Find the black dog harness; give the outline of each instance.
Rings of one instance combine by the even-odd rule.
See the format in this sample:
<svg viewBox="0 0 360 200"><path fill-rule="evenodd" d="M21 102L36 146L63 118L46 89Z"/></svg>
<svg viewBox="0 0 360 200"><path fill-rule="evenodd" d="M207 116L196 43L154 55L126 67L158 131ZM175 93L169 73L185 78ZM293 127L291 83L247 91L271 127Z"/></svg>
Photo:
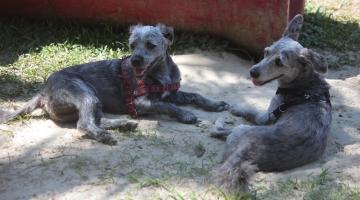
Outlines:
<svg viewBox="0 0 360 200"><path fill-rule="evenodd" d="M284 101L281 105L271 112L277 119L281 116L282 112L283 113L290 107L311 102L325 102L329 104L331 106L330 98L330 94L328 90L325 92L318 94L308 94L306 90L297 90L286 88L278 88L275 94L279 94L284 95L285 100Z"/></svg>

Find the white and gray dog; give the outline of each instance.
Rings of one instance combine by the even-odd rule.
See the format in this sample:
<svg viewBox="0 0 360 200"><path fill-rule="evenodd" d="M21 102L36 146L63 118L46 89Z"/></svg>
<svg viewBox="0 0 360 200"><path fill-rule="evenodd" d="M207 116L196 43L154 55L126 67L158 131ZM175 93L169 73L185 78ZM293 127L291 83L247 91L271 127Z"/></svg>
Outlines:
<svg viewBox="0 0 360 200"><path fill-rule="evenodd" d="M194 104L208 111L222 111L228 109L228 104L222 101L211 101L198 94L178 91L181 78L179 69L169 55L169 47L173 42L174 35L173 28L159 24L155 26L147 26L137 25L130 28L129 44L131 51L131 55L123 59L105 60L68 67L53 74L49 77L43 89L21 109L13 113L7 113L3 112L0 116L0 123L4 123L15 118L19 115L29 113L37 108L42 108L48 113L51 119L57 122L77 122L77 128L91 138L107 144L116 144L116 140L104 129L124 127L128 129L134 129L137 125L136 121L121 119L107 119L103 117L103 112L119 114L129 114L137 116L137 114L165 114L175 118L182 123L197 123L197 117L191 112L180 108L176 104Z"/></svg>
<svg viewBox="0 0 360 200"><path fill-rule="evenodd" d="M224 164L215 172L217 183L230 192L238 192L247 188L247 180L251 174L257 171L280 171L294 168L316 160L321 156L325 149L332 118L329 91L329 85L319 73L324 73L328 70L325 58L309 49L303 47L298 41L299 33L303 23L302 15L297 15L290 21L281 38L270 46L265 48L264 58L250 69L250 75L254 85L263 85L274 80L278 80L278 89L269 106L267 112L263 113L258 112L248 107L240 106L232 106L230 110L232 114L243 117L256 125L241 125L231 129L225 128L220 119L216 122L215 127L211 134L214 137L226 138L227 144Z"/></svg>

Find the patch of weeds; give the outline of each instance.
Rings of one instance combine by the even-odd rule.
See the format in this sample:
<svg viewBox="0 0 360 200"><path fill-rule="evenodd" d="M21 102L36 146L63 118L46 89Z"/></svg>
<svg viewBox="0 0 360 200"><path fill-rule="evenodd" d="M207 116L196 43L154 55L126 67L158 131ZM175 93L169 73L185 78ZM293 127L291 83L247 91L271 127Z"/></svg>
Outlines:
<svg viewBox="0 0 360 200"><path fill-rule="evenodd" d="M214 186L210 188L210 189L214 196L216 196L220 199L227 200L255 200L256 198L254 194L246 192L238 193L228 193Z"/></svg>
<svg viewBox="0 0 360 200"><path fill-rule="evenodd" d="M31 114L28 114L24 115L19 115L13 120L6 122L6 124L14 124L20 122L22 124L27 126L27 122L32 118Z"/></svg>
<svg viewBox="0 0 360 200"><path fill-rule="evenodd" d="M32 117L30 114L25 114L27 115L20 115L15 118L16 119L12 121L9 123L14 123L19 122L23 123L23 124L30 120Z"/></svg>
<svg viewBox="0 0 360 200"><path fill-rule="evenodd" d="M176 175L180 177L191 177L193 176L193 172L191 170L189 166L190 164L186 162L183 162L179 161L174 163L171 165L175 166Z"/></svg>
<svg viewBox="0 0 360 200"><path fill-rule="evenodd" d="M191 173L189 172L190 177L206 176L208 175L211 170L212 169L210 169L207 167L192 167L191 169Z"/></svg>
<svg viewBox="0 0 360 200"><path fill-rule="evenodd" d="M83 157L77 156L74 158L70 159L70 163L69 161L68 164L62 171L64 171L66 167L67 168L72 169L74 172L80 176L84 176L85 175L85 171L88 167L89 165L93 164L90 158ZM62 172L63 175L64 172Z"/></svg>
<svg viewBox="0 0 360 200"><path fill-rule="evenodd" d="M137 159L138 160L140 157L138 155L132 156L133 155L129 155L128 159L124 162L128 163L128 165L132 167L133 165L134 167L134 165Z"/></svg>
<svg viewBox="0 0 360 200"><path fill-rule="evenodd" d="M342 184L336 184L335 186L327 187L320 187L313 190L305 194L303 198L305 200L356 200L360 199L360 192L352 190L351 188L346 185Z"/></svg>
<svg viewBox="0 0 360 200"><path fill-rule="evenodd" d="M165 186L163 185L161 180L156 178L146 177L144 179L143 177L143 181L142 179L140 183L140 188L150 187L165 188Z"/></svg>
<svg viewBox="0 0 360 200"><path fill-rule="evenodd" d="M316 176L311 176L305 180L292 179L282 180L276 182L272 184L268 187L256 187L252 186L249 192L239 193L227 193L220 189L214 186L209 189L209 191L220 199L229 200L260 200L265 199L269 200L274 199L293 199L316 200L355 200L360 199L360 191L356 189L350 187L344 184L338 183L334 183L330 177L328 169L322 169L321 173Z"/></svg>
<svg viewBox="0 0 360 200"><path fill-rule="evenodd" d="M73 166L72 166L76 173L77 173L82 176L83 175L83 171L84 171L87 165L87 161L85 160L80 159L75 161L74 160Z"/></svg>
<svg viewBox="0 0 360 200"><path fill-rule="evenodd" d="M360 42L360 26L359 28L360 21L349 20L347 21L340 21L334 17L331 13L326 7L322 6L316 6L311 1L307 1L305 8L304 25L302 34L300 36L300 42L306 46L320 48L329 48L338 51L350 50L355 51L360 50L360 46L358 45Z"/></svg>
<svg viewBox="0 0 360 200"><path fill-rule="evenodd" d="M132 183L138 183L140 188L153 187L158 188L162 188L167 189L165 185L165 184L162 183L166 180L164 179L157 178L150 176L146 175L142 169L134 169L134 170L128 173L127 176L129 182Z"/></svg>
<svg viewBox="0 0 360 200"><path fill-rule="evenodd" d="M143 169L135 168L136 164L136 161L141 158L137 155L125 154L127 155L123 155L122 159L115 164L116 165L109 166L109 164L106 164L106 160L101 163L105 163L106 167L99 169L103 172L99 175L99 179L106 182L112 183L116 183L116 181L115 177L121 175L122 177L125 173L127 178L130 183L138 183L141 178L144 174ZM123 171L120 170L129 170L129 172Z"/></svg>
<svg viewBox="0 0 360 200"><path fill-rule="evenodd" d="M7 136L14 137L15 133L13 131L0 129L0 134L6 135Z"/></svg>
<svg viewBox="0 0 360 200"><path fill-rule="evenodd" d="M322 4L312 0L307 1L305 6L304 25L303 30L300 35L299 41L306 47L314 48L322 53L326 55L330 67L337 68L343 65L358 65L360 58L359 54L360 50L360 17L351 17L351 14L347 13L342 13L339 15L333 15L334 11L336 10L330 1ZM344 10L349 9L350 3L349 5L345 2L340 3ZM336 5L337 8L340 5Z"/></svg>
<svg viewBox="0 0 360 200"><path fill-rule="evenodd" d="M112 183L112 184L116 183L116 182L114 178L115 174L114 176L115 170L117 168L112 168L110 169L106 169L105 173L103 174L99 177L103 182Z"/></svg>
<svg viewBox="0 0 360 200"><path fill-rule="evenodd" d="M144 173L142 169L134 169L134 170L130 172L127 174L127 178L130 183L139 183L141 181L141 177L145 176L144 175Z"/></svg>
<svg viewBox="0 0 360 200"><path fill-rule="evenodd" d="M175 190L173 190L169 196L169 198L173 199L174 200L186 200L186 198L184 197L185 196Z"/></svg>
<svg viewBox="0 0 360 200"><path fill-rule="evenodd" d="M207 158L210 162L212 165L216 164L217 162L215 158L218 154L218 152L210 150L209 152L208 150Z"/></svg>
<svg viewBox="0 0 360 200"><path fill-rule="evenodd" d="M140 159L141 158L137 155L126 154L128 155L123 155L123 159L120 160L122 161L119 161L116 165L111 167L111 169L112 169L116 170L115 169L127 167L128 168L133 168L135 165L136 161Z"/></svg>
<svg viewBox="0 0 360 200"><path fill-rule="evenodd" d="M188 196L188 199L192 200L196 200L199 199L196 193L195 192L191 192Z"/></svg>
<svg viewBox="0 0 360 200"><path fill-rule="evenodd" d="M323 169L319 175L311 177L307 180L288 179L284 181L280 181L270 186L270 188L259 188L255 189L257 199L286 199L291 198L295 199L322 200L326 200L357 199L354 197L359 197L360 192L343 184L338 183L334 183L329 176L328 169Z"/></svg>
<svg viewBox="0 0 360 200"><path fill-rule="evenodd" d="M59 171L58 170L57 175L61 177L64 176L65 172L64 173L64 169L63 169Z"/></svg>
<svg viewBox="0 0 360 200"><path fill-rule="evenodd" d="M175 173L174 175L175 175L182 178L191 178L195 177L204 176L208 175L209 173L212 169L213 165L208 163L207 160L203 159L200 167L191 162L178 161L168 166L173 169L174 169Z"/></svg>
<svg viewBox="0 0 360 200"><path fill-rule="evenodd" d="M203 156L206 151L205 147L204 146L200 141L196 146L195 144L194 151L197 158L198 156L198 158Z"/></svg>

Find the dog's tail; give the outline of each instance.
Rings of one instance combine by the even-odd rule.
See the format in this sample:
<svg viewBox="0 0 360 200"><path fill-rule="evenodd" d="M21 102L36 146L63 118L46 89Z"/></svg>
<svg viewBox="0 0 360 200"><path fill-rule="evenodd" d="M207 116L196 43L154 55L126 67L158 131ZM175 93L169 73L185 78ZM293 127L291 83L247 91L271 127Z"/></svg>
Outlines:
<svg viewBox="0 0 360 200"><path fill-rule="evenodd" d="M244 192L248 190L248 179L256 172L257 168L255 165L248 161L242 159L244 152L242 151L246 150L246 144L245 147L241 147L231 154L221 167L216 170L214 178L215 178L215 183L221 188L225 190L225 192L232 193L239 193Z"/></svg>
<svg viewBox="0 0 360 200"><path fill-rule="evenodd" d="M224 125L224 119L222 118L220 118L215 121L215 125L213 129L211 129L210 134L211 137L220 138L225 138L229 135L231 134L232 130L231 128L225 128Z"/></svg>
<svg viewBox="0 0 360 200"><path fill-rule="evenodd" d="M31 113L32 111L41 106L41 96L42 95L38 94L37 95L27 102L26 105L19 110L12 113L10 113L0 110L0 124L5 123L9 121L14 120L17 116Z"/></svg>

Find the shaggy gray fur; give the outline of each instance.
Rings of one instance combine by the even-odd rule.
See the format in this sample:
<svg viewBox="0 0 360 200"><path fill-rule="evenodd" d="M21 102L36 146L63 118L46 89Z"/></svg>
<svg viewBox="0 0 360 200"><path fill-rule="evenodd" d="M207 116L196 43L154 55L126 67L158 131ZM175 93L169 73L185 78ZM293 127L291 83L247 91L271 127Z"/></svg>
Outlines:
<svg viewBox="0 0 360 200"><path fill-rule="evenodd" d="M316 160L321 156L325 149L332 118L331 113L331 106L329 102L313 101L290 107L278 119L272 114L273 110L283 103L286 97L282 94L277 94L272 99L270 105L265 113L258 112L251 108L238 105L230 108L231 113L245 118L256 125L241 125L231 129L224 128L222 122L218 120L211 136L227 138L227 150L225 154L225 162L216 172L218 184L228 190L237 192L246 188L248 177L257 170L264 171L281 171L294 168ZM327 63L322 56L309 49L305 48L297 42L303 19L302 15L297 15L289 23L281 39L266 48L264 58L250 69L250 74L255 85L262 85L277 79L279 88L287 88L293 90L305 90L308 95L317 95L327 93L330 87L319 73L327 72Z"/></svg>

